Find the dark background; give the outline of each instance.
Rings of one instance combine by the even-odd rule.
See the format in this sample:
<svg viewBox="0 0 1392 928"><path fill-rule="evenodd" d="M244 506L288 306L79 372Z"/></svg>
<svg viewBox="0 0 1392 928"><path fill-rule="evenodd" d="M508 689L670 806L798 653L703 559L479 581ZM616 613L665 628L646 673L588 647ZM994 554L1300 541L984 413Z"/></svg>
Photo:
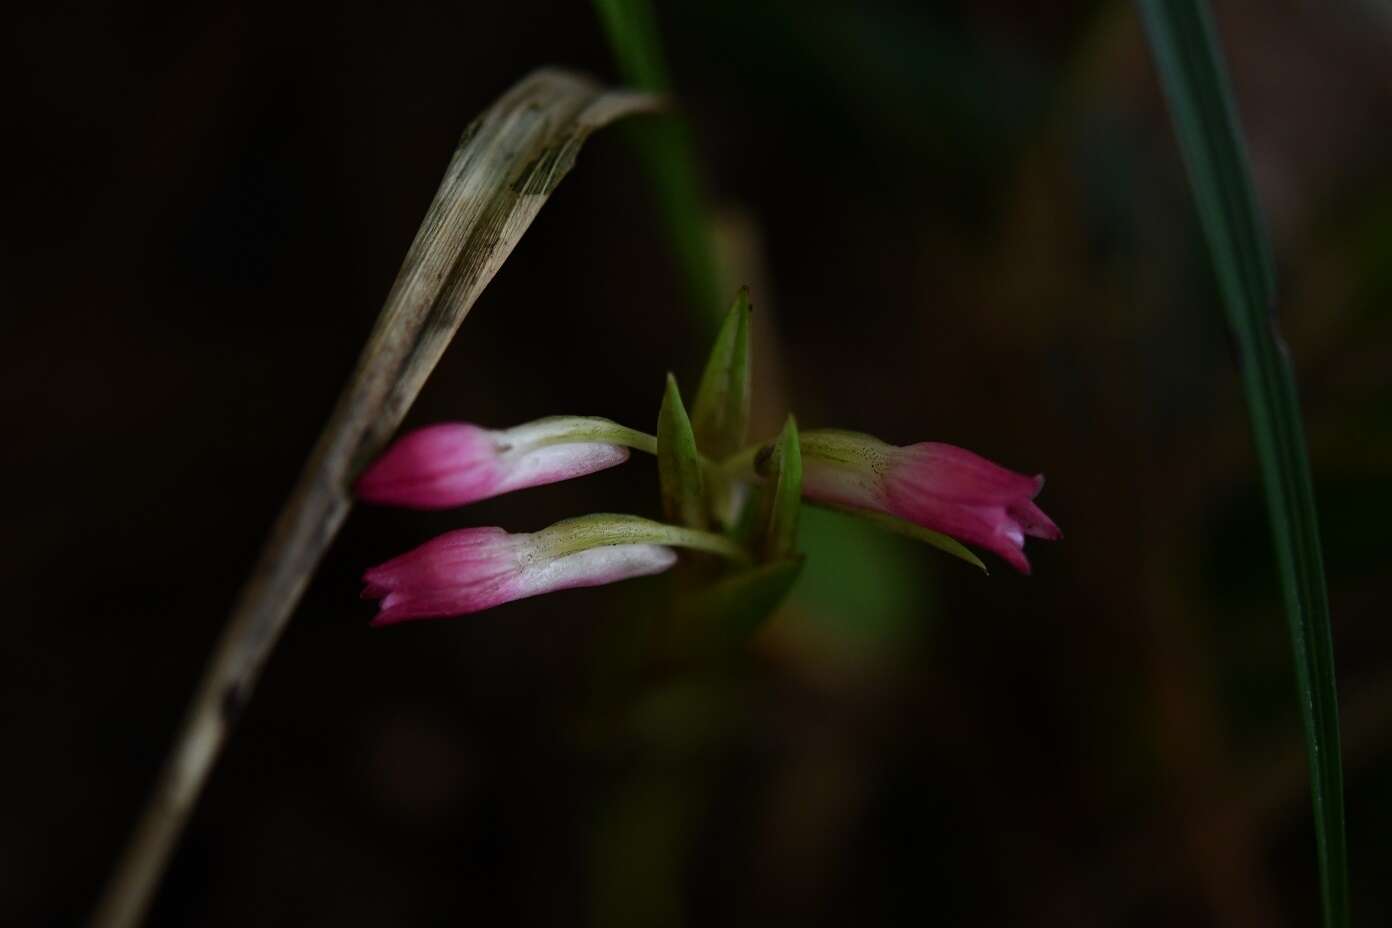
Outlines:
<svg viewBox="0 0 1392 928"><path fill-rule="evenodd" d="M978 573L933 551L824 515L804 525L810 566L794 599L737 662L651 687L619 710L604 702L606 657L642 617L643 584L558 594L464 619L371 630L360 571L451 526L492 523L526 531L587 510L655 511L652 461L442 514L357 511L324 562L213 777L160 894L150 924L747 924L778 916L813 924L1304 925L1317 919L1318 892L1291 661L1241 395L1187 187L1135 11L1128 3L828 4L663 4L671 66L721 219L730 278L752 282L760 319L761 437L794 407L803 425L860 428L896 443L947 440L1050 480L1040 500L1067 538L1030 547L1035 576ZM69 924L84 919L137 815L232 599L352 365L464 125L534 66L558 64L615 77L588 3L246 5L211 2L170 9L124 4L44 5L11 14L7 276L0 392L5 428L3 707L0 921ZM1392 22L1377 4L1216 3L1281 279L1281 319L1299 370L1327 554L1343 707L1354 908L1359 925L1392 919L1392 632L1388 628L1392 447ZM598 134L470 316L407 421L462 419L502 427L551 413L601 414L650 430L668 368L692 390L706 342L624 132Z"/></svg>

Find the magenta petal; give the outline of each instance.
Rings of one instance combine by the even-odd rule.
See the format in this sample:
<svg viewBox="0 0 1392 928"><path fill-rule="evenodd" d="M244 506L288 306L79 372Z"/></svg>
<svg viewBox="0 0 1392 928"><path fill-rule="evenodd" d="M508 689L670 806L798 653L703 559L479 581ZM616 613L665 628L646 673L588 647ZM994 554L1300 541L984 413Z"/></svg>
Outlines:
<svg viewBox="0 0 1392 928"><path fill-rule="evenodd" d="M922 443L903 448L890 448L872 437L839 433L825 458L818 456L816 441L804 446L804 494L813 499L885 513L993 552L1022 573L1030 573L1030 565L1022 550L1027 536L1053 540L1062 536L1056 524L1032 501L1044 484L1043 475L1027 476L1002 467L970 451L941 443Z"/></svg>
<svg viewBox="0 0 1392 928"><path fill-rule="evenodd" d="M465 423L447 423L419 429L402 436L362 474L355 487L357 495L368 502L422 509L450 508L496 495L504 477L496 445L489 430Z"/></svg>
<svg viewBox="0 0 1392 928"><path fill-rule="evenodd" d="M463 574L470 575L510 553L518 538L497 527L479 527L452 531L441 535L410 551L365 572L364 579L371 585L391 590L405 583L417 583L438 579L451 580Z"/></svg>
<svg viewBox="0 0 1392 928"><path fill-rule="evenodd" d="M1058 540L1062 538L1062 532L1054 522L1032 501L1027 501L1011 504L1008 511L1018 521L1025 535L1046 540Z"/></svg>
<svg viewBox="0 0 1392 928"><path fill-rule="evenodd" d="M1018 572L1026 576L1032 575L1032 567L1022 550L1018 548L992 549L988 547L988 550L992 550Z"/></svg>
<svg viewBox="0 0 1392 928"><path fill-rule="evenodd" d="M409 620L452 617L482 611L521 597L509 594L506 584L499 583L495 585L448 589L417 591L406 593L393 593L383 600L378 613L369 624L376 628Z"/></svg>
<svg viewBox="0 0 1392 928"><path fill-rule="evenodd" d="M557 556L548 553L548 547L529 534L511 535L499 528L473 528L446 533L409 552L364 572L364 598L380 599L379 612L371 624L380 626L408 620L469 614L515 600L569 588L600 585L663 571L675 564L676 553L666 546L647 544L608 545Z"/></svg>
<svg viewBox="0 0 1392 928"><path fill-rule="evenodd" d="M1010 471L969 451L944 444L925 443L908 447L884 476L884 496L890 513L996 553L1021 573L1030 573L1030 565L1023 552L1025 536L1054 539L1062 536L1057 527L1031 500L1043 486L1043 475L1031 477Z"/></svg>
<svg viewBox="0 0 1392 928"><path fill-rule="evenodd" d="M890 513L911 522L985 549L999 556L1020 572L1028 574L1031 568L1023 552L1025 534L1018 523L1003 506L953 502L925 495L914 498L892 498Z"/></svg>
<svg viewBox="0 0 1392 928"><path fill-rule="evenodd" d="M1044 482L1042 476L1026 476L1004 468L975 453L948 444L924 442L903 448L889 474L890 479L914 484L920 490L956 500L1005 503L1021 498L1031 499L1039 492Z"/></svg>
<svg viewBox="0 0 1392 928"><path fill-rule="evenodd" d="M575 420L543 420L503 432L495 432L465 423L450 423L421 428L400 438L361 475L354 489L359 497L369 502L423 509L452 508L515 490L586 475L624 462L630 453L623 446L595 441L565 441L556 437Z"/></svg>
<svg viewBox="0 0 1392 928"><path fill-rule="evenodd" d="M513 598L510 587L521 568L521 554L528 536L511 536L502 529L489 527L459 530L442 535L407 553L366 571L364 597L380 599L380 611L372 624L381 625L411 619L465 614L482 610Z"/></svg>

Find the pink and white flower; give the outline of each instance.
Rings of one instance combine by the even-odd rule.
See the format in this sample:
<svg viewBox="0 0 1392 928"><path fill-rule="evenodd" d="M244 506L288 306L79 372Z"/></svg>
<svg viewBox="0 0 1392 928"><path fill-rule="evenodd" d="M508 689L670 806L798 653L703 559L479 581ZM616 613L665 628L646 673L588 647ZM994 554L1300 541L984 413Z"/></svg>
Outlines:
<svg viewBox="0 0 1392 928"><path fill-rule="evenodd" d="M643 447L651 438L603 419L583 417L552 417L505 430L491 430L467 423L446 423L418 429L398 439L359 478L354 489L359 497L369 502L421 509L452 508L519 489L575 478L623 463L630 454L625 445Z"/></svg>
<svg viewBox="0 0 1392 928"><path fill-rule="evenodd" d="M892 446L865 434L820 429L802 434L803 494L814 500L887 514L994 552L1022 573L1030 573L1030 565L1022 550L1026 536L1055 541L1062 536L1058 527L1033 501L1044 485L1043 475L1027 476L1013 472L965 449L942 443L921 443L905 447Z"/></svg>
<svg viewBox="0 0 1392 928"><path fill-rule="evenodd" d="M446 533L407 553L365 572L363 598L380 600L379 612L372 624L379 626L407 620L469 614L511 601L565 589L601 585L666 571L678 558L672 546L696 548L736 560L747 559L743 550L723 536L656 522L634 516L600 514L565 520L535 533L511 534L497 527L468 528Z"/></svg>
<svg viewBox="0 0 1392 928"><path fill-rule="evenodd" d="M500 528L467 528L450 532L366 572L364 598L380 599L380 609L372 624L376 627L413 619L469 614L515 600L569 588L595 586L665 571L675 563L676 554L671 548L650 544L613 545L550 557L533 534L510 534Z"/></svg>

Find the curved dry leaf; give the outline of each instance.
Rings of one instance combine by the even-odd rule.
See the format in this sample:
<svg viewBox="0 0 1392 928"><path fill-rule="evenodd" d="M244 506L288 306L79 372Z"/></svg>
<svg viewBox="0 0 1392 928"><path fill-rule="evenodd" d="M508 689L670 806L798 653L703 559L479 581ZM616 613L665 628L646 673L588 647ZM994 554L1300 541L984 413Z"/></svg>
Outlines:
<svg viewBox="0 0 1392 928"><path fill-rule="evenodd" d="M467 313L573 163L578 150L592 131L626 115L659 109L660 100L652 95L607 89L579 75L544 68L518 82L466 129L399 273L361 357L243 589L142 820L109 885L92 924L105 928L139 922L167 859L219 751L310 578L351 507L350 481L394 432Z"/></svg>

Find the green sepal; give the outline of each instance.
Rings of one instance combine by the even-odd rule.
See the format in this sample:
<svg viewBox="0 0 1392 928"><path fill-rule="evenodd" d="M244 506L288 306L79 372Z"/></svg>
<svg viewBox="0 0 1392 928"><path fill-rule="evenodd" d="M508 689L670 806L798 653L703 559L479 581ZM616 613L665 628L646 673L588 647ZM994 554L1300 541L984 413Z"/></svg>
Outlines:
<svg viewBox="0 0 1392 928"><path fill-rule="evenodd" d="M563 520L532 534L532 542L548 557L560 557L604 546L639 544L648 544L686 548L716 555L739 564L749 564L752 559L744 548L724 535L683 526L667 524L630 514L595 513Z"/></svg>
<svg viewBox="0 0 1392 928"><path fill-rule="evenodd" d="M801 507L803 475L799 436L794 416L789 415L782 433L772 447L772 452L768 465L772 479L767 489L767 515L760 553L762 561L775 561L783 559L795 553L798 519Z"/></svg>
<svg viewBox="0 0 1392 928"><path fill-rule="evenodd" d="M703 373L692 409L692 422L697 445L703 453L713 460L721 460L738 451L745 443L750 415L752 373L749 329L751 310L747 288L741 288L722 324Z"/></svg>
<svg viewBox="0 0 1392 928"><path fill-rule="evenodd" d="M973 552L951 537L928 529L911 522L881 513L833 504L814 501L813 505L830 510L852 515L886 530L929 544L978 568L984 573L989 573L987 567Z"/></svg>
<svg viewBox="0 0 1392 928"><path fill-rule="evenodd" d="M702 464L691 425L674 376L669 373L657 424L657 459L664 515L667 520L700 529L708 527Z"/></svg>

